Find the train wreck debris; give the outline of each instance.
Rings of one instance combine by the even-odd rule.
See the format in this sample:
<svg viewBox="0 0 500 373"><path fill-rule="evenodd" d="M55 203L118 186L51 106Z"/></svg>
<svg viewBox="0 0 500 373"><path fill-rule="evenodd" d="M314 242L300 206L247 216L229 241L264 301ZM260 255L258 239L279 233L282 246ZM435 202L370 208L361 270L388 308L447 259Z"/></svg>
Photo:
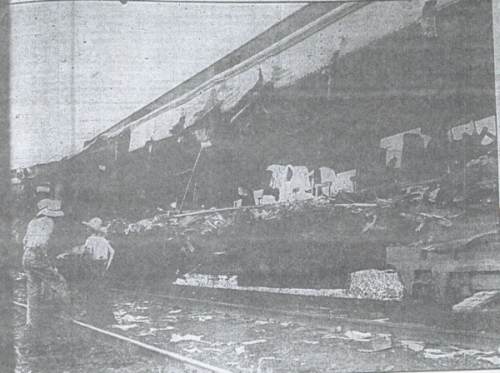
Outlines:
<svg viewBox="0 0 500 373"><path fill-rule="evenodd" d="M124 7L86 1L85 6L63 0L59 6L29 1L14 3L11 85L12 163L2 211L12 218L12 239L4 245L13 268L15 305L24 309L14 316L21 372L58 371L182 372L195 369L234 373L391 371L481 368L500 365L500 256L497 109L495 62L494 13L498 10L491 0L417 0L409 1L355 1L296 4L215 7L200 18L195 6L167 8L137 1ZM125 346L134 346L159 355L155 360ZM82 332L79 348L73 349L73 336ZM215 62L214 56L231 51Z"/></svg>

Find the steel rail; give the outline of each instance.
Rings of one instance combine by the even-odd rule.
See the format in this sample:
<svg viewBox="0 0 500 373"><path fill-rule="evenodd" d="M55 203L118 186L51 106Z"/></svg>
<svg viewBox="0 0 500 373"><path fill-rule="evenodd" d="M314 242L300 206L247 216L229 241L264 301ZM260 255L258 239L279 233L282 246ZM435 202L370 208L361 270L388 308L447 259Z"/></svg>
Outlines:
<svg viewBox="0 0 500 373"><path fill-rule="evenodd" d="M140 291L141 294L159 298L203 304L211 305L217 307L222 307L269 313L294 318L311 320L316 322L320 321L335 322L342 325L349 326L363 327L380 332L389 330L396 335L417 334L422 337L431 336L433 342L437 339L452 338L457 340L464 345L477 345L479 341L484 346L489 345L498 347L500 343L500 334L461 329L450 329L416 323L384 321L337 316L329 314L317 314L304 312L262 307L244 304L223 302L211 300L167 295ZM113 288L108 289L119 293L138 293L138 291Z"/></svg>
<svg viewBox="0 0 500 373"><path fill-rule="evenodd" d="M174 352L159 348L155 346L147 344L101 328L73 319L69 320L74 324L78 326L106 336L114 338L139 347L145 350L165 356L176 361L209 371L215 373L233 373L225 369L213 366L191 358L179 354ZM27 305L19 302L13 301L14 305L27 309Z"/></svg>

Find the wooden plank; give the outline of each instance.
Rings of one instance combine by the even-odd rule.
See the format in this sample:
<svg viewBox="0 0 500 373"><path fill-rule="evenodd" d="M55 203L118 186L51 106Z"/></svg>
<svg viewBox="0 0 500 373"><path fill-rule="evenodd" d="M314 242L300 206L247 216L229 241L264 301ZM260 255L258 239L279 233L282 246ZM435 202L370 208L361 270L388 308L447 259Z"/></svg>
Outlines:
<svg viewBox="0 0 500 373"><path fill-rule="evenodd" d="M494 300L498 299L500 295L500 291L482 291L475 294L465 299L452 307L453 312L469 312L476 311L482 308Z"/></svg>

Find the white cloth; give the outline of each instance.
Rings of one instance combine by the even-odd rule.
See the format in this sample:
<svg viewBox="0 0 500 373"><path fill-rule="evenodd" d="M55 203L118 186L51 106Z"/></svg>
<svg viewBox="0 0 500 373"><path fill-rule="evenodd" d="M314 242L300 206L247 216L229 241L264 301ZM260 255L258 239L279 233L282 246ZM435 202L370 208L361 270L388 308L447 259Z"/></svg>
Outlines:
<svg viewBox="0 0 500 373"><path fill-rule="evenodd" d="M386 166L394 156L396 160L395 168L400 168L403 149L403 138L405 134L417 134L422 136L424 140L424 147L426 147L429 142L431 137L427 135L422 135L421 128L416 128L387 137L380 139L380 147L387 150L386 157Z"/></svg>
<svg viewBox="0 0 500 373"><path fill-rule="evenodd" d="M292 177L290 181L289 188L289 193L288 200L303 200L307 199L312 198L312 188L310 178L310 173L307 167L303 166L290 166L289 164L288 168L292 170Z"/></svg>
<svg viewBox="0 0 500 373"><path fill-rule="evenodd" d="M276 202L276 198L274 196L270 195L263 195L261 200L261 204L263 205L270 204L275 204Z"/></svg>
<svg viewBox="0 0 500 373"><path fill-rule="evenodd" d="M337 174L336 180L334 185L332 188L335 193L341 191L350 192L354 192L354 183L351 179L356 176L356 170L354 169L352 170L347 171Z"/></svg>
<svg viewBox="0 0 500 373"><path fill-rule="evenodd" d="M285 166L281 165L271 165L266 169L273 173L269 186L274 189L276 187L279 191L279 202L286 202L294 200L303 200L312 198L312 187L310 179L311 174L306 166L295 166L289 165ZM287 179L289 172L291 173L291 177L288 181Z"/></svg>
<svg viewBox="0 0 500 373"><path fill-rule="evenodd" d="M478 134L479 132L480 134L484 127L488 128L488 132L493 135L496 136L496 123L495 116L491 116L482 119L476 122L476 126ZM481 145L487 145L492 144L494 140L487 136L481 140Z"/></svg>
<svg viewBox="0 0 500 373"><path fill-rule="evenodd" d="M282 165L271 165L265 170L273 172L269 186L274 189L279 189L279 202L288 201L288 188L286 179L287 177L287 167Z"/></svg>
<svg viewBox="0 0 500 373"><path fill-rule="evenodd" d="M474 126L473 122L469 122L469 123L464 124L453 127L450 131L451 135L451 138L456 141L462 140L464 134L472 135L474 132Z"/></svg>
<svg viewBox="0 0 500 373"><path fill-rule="evenodd" d="M100 236L92 235L88 237L84 245L86 252L90 254L94 260L107 260L113 255L114 251L109 242L106 238Z"/></svg>
<svg viewBox="0 0 500 373"><path fill-rule="evenodd" d="M281 192L281 187L282 189L286 180L286 174L287 168L286 166L278 165L269 165L266 170L272 172L272 177L269 186L274 189L279 189Z"/></svg>
<svg viewBox="0 0 500 373"><path fill-rule="evenodd" d="M321 184L329 182L332 184L329 186L325 186L321 188L323 195L327 195L329 196L331 191L331 187L335 182L336 178L336 174L334 170L328 167L319 167L320 175Z"/></svg>
<svg viewBox="0 0 500 373"><path fill-rule="evenodd" d="M257 205L261 204L263 196L264 189L260 189L258 190L254 190L253 193L254 200L256 205Z"/></svg>
<svg viewBox="0 0 500 373"><path fill-rule="evenodd" d="M54 223L52 219L45 216L43 216L38 218L32 219L28 225L26 233L23 242L25 248L47 247L48 242L54 229Z"/></svg>

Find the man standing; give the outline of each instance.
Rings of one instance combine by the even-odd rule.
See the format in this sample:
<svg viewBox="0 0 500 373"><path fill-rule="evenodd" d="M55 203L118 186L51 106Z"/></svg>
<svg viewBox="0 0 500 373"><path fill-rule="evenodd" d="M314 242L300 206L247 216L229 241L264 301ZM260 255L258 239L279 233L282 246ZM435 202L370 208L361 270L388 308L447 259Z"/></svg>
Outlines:
<svg viewBox="0 0 500 373"><path fill-rule="evenodd" d="M70 299L66 282L64 278L58 273L56 268L51 263L48 256L49 242L54 230L54 219L65 215L60 208L60 201L48 199L43 199L37 203L38 212L35 218L30 221L27 228L26 234L23 240L24 252L22 262L27 278L27 310L26 323L28 327L39 326L42 293L42 285L53 291L58 295L65 306L69 307L70 303Z"/></svg>
<svg viewBox="0 0 500 373"><path fill-rule="evenodd" d="M115 251L109 242L106 238L107 228L103 226L103 221L98 216L87 222L82 223L88 227L91 234L87 239L82 248L83 255L87 257L90 271L88 284L88 291L86 291L87 308L88 316L94 321L103 324L115 323L115 319L107 302L108 297L105 293L106 287L106 275L114 257Z"/></svg>
<svg viewBox="0 0 500 373"><path fill-rule="evenodd" d="M111 246L109 242L105 237L107 232L107 228L103 226L103 221L98 216L89 221L81 223L87 226L91 234L87 239L84 245L84 252L90 255L97 269L96 272L101 275L105 273L109 268L113 259L115 251Z"/></svg>

